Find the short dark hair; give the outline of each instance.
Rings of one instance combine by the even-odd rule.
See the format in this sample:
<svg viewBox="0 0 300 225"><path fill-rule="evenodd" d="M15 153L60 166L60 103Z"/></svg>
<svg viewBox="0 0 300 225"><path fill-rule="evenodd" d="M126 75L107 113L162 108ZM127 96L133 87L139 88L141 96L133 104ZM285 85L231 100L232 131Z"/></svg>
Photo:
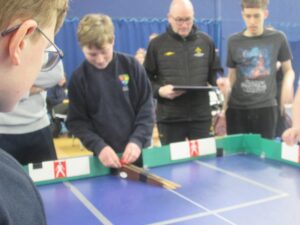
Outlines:
<svg viewBox="0 0 300 225"><path fill-rule="evenodd" d="M242 9L249 8L256 8L267 9L269 2L269 0L241 0L241 5Z"/></svg>

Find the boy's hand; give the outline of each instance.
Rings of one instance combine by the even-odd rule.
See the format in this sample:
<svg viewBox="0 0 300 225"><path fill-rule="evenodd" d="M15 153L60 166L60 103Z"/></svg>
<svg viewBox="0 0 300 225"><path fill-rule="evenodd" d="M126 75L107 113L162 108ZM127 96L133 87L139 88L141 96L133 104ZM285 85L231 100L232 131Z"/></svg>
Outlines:
<svg viewBox="0 0 300 225"><path fill-rule="evenodd" d="M293 145L296 144L300 137L300 128L297 128L293 127L288 129L282 134L282 139L285 143L289 145Z"/></svg>
<svg viewBox="0 0 300 225"><path fill-rule="evenodd" d="M120 168L121 166L121 164L118 156L115 152L110 146L105 146L101 151L98 156L98 158L102 164L106 167L116 168Z"/></svg>
<svg viewBox="0 0 300 225"><path fill-rule="evenodd" d="M140 148L137 144L131 142L129 143L128 143L123 154L121 161L125 164L129 164L135 162L137 160L141 153L141 149Z"/></svg>

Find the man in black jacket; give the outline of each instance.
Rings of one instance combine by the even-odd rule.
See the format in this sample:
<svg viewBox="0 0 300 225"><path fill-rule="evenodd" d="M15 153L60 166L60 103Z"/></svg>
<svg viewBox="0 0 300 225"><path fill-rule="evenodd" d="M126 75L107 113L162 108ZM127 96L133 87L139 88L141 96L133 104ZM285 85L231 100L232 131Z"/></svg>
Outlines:
<svg viewBox="0 0 300 225"><path fill-rule="evenodd" d="M157 120L161 144L168 144L172 142L182 141L186 139L195 139L207 137L209 136L211 124L211 112L208 91L178 91L174 90L174 85L186 85L199 86L216 85L216 75L218 71L222 72L219 61L216 55L214 43L210 37L197 29L193 22L194 20L194 11L192 3L188 0L174 0L171 4L168 16L168 20L170 25L165 32L151 41L148 48L144 64L146 70L151 81L155 98L157 98Z"/></svg>

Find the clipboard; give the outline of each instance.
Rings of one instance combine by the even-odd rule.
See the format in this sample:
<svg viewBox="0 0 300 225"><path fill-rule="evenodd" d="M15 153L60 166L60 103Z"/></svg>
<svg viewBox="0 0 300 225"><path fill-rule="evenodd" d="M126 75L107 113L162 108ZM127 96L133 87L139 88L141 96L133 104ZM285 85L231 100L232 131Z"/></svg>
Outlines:
<svg viewBox="0 0 300 225"><path fill-rule="evenodd" d="M202 91L200 90L208 91L213 90L218 88L214 86L201 86L185 85L173 85L173 90L176 91Z"/></svg>

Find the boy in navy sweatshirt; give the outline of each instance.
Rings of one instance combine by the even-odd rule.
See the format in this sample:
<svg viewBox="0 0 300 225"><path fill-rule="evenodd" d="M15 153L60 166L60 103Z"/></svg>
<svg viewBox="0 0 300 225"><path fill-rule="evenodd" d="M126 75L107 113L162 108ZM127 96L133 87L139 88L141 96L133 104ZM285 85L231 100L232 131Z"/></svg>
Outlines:
<svg viewBox="0 0 300 225"><path fill-rule="evenodd" d="M85 57L85 61L76 69L71 78L68 91L70 103L67 121L67 125L71 133L78 137L86 148L94 152L98 157L101 163L107 167L117 168L121 167L121 161L125 163L133 163L139 158L142 148L149 146L151 138L154 120L154 111L151 87L144 69L133 57L113 51L114 41L114 26L109 16L98 14L91 14L86 16L80 21L77 34L79 42ZM122 155L120 160L117 153L121 153Z"/></svg>

